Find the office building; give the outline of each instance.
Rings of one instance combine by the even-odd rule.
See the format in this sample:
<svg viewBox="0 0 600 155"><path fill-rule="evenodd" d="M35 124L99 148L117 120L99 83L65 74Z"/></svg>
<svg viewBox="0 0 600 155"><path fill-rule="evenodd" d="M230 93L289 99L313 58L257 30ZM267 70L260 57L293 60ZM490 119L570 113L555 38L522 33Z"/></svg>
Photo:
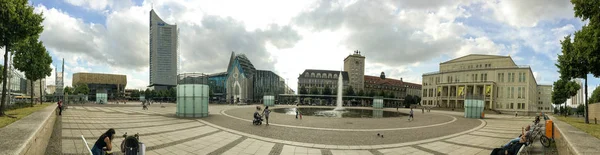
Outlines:
<svg viewBox="0 0 600 155"><path fill-rule="evenodd" d="M489 109L504 112L518 112L524 114L531 114L538 111L538 102L543 97L547 98L547 96L537 96L539 95L537 82L530 67L517 65L510 56L472 54L444 62L440 63L439 67L439 71L423 74L422 79L423 84L422 91L423 95L422 102L425 105L452 108L463 108L465 99L483 99L485 104L485 109Z"/></svg>
<svg viewBox="0 0 600 155"><path fill-rule="evenodd" d="M211 101L222 102L226 102L226 94L227 72L220 72L222 73L217 73L209 75L209 79L208 77L209 83L209 88L211 92L212 90L213 96L211 96Z"/></svg>
<svg viewBox="0 0 600 155"><path fill-rule="evenodd" d="M552 85L538 85L537 89L538 93L538 100L537 111L540 112L552 113L553 111L553 104L551 100L552 92L553 90Z"/></svg>
<svg viewBox="0 0 600 155"><path fill-rule="evenodd" d="M580 87L581 89L578 90L576 95L571 97L567 104L569 106L575 108L580 105L584 105L585 103L585 94L584 90L585 88L583 84L581 79L573 79L573 81L577 83Z"/></svg>
<svg viewBox="0 0 600 155"><path fill-rule="evenodd" d="M149 47L149 76L150 88L156 90L165 90L175 86L177 81L177 73L178 57L177 53L178 45L178 30L177 25L168 24L159 17L154 10L150 10L150 21L149 32L150 36Z"/></svg>
<svg viewBox="0 0 600 155"><path fill-rule="evenodd" d="M338 84L338 78L341 74L343 83L343 87L344 91L349 85L349 76L348 72L344 71L343 72L331 70L326 70L306 69L303 73L299 75L298 80L298 90L299 95L301 93L303 88L304 88L307 94L311 94L311 88L316 87L320 94L312 94L315 95L319 95L323 94L324 87L329 87L331 91L330 94L337 94Z"/></svg>
<svg viewBox="0 0 600 155"><path fill-rule="evenodd" d="M406 82L401 78L399 80L386 77L383 71L379 77L366 75L364 77L365 81L364 86L365 86L364 91L369 96L375 95L376 96L382 96L382 95L389 98L404 98L408 95L421 97L421 85L412 83Z"/></svg>

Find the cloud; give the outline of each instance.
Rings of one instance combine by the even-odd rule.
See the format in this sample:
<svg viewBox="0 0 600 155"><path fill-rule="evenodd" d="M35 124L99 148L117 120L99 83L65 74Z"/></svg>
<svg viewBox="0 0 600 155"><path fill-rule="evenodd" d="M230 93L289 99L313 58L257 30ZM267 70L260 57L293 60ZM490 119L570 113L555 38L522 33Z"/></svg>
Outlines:
<svg viewBox="0 0 600 155"><path fill-rule="evenodd" d="M519 27L534 27L541 21L552 21L560 19L569 18L573 18L574 16L573 5L569 1L565 0L529 0L525 1L519 0L504 0L502 1L486 1L486 3L483 7L492 11L494 16L496 20L504 22L512 26Z"/></svg>
<svg viewBox="0 0 600 155"><path fill-rule="evenodd" d="M83 7L87 9L98 11L102 11L106 9L111 8L119 9L126 8L134 4L131 0L66 0L64 1L68 3L75 6Z"/></svg>

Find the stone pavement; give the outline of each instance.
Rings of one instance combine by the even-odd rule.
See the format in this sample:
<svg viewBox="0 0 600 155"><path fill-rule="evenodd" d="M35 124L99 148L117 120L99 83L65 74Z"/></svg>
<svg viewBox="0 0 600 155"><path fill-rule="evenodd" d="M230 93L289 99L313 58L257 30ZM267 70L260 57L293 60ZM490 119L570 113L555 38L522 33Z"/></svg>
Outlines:
<svg viewBox="0 0 600 155"><path fill-rule="evenodd" d="M461 117L463 113L432 110L431 114L456 117L457 121L439 126L418 127L423 125L408 127L402 127L397 130L387 131L386 135L391 135L395 132L407 132L434 133L443 132L446 126L460 126L461 120L468 125L478 122L475 126L470 126L466 128L457 128L457 131L434 137L417 137L410 139L403 139L402 135L385 137L390 141L372 142L367 137L363 138L366 144L345 144L341 139L336 146L336 137L326 137L331 141L327 142L314 141L310 142L302 141L302 132L319 131L318 129L309 129L295 128L293 124L281 124L281 126L274 124L268 127L264 125L260 127L254 126L249 122L224 115L229 114L228 110L234 110L238 108L251 109L255 106L232 106L210 105L211 117L200 119L186 119L173 117L176 108L171 104L161 108L157 105L152 105L149 110L141 110L141 107L100 106L77 106L71 105L68 110L63 113L61 146L63 154L85 154L86 150L85 145L81 139L81 134L85 137L90 148L98 137L109 128L115 128L117 134L112 145L117 155L120 151L118 146L123 139L121 135L125 133L131 134L140 133L140 139L146 146L146 153L150 155L179 154L298 154L306 155L327 154L335 155L408 154L490 154L491 150L507 142L520 134L521 127L531 123L533 119L529 117L512 117L505 115L486 115L487 119L477 120L466 120ZM237 128L237 126L220 125L224 122L232 122L240 126L257 128L263 131L272 129L276 130L281 129L294 133L286 135L277 133L272 135L255 133L244 128ZM370 134L380 132L360 131L328 131L333 133L338 132L342 135L350 136L365 133ZM428 113L423 114L415 112L417 120L425 118ZM295 134L298 139L284 137L294 137Z"/></svg>

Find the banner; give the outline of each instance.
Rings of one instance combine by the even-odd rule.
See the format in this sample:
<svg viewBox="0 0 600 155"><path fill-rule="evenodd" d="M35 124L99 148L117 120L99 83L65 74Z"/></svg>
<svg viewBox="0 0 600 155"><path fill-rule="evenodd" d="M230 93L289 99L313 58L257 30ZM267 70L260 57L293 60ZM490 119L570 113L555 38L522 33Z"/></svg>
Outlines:
<svg viewBox="0 0 600 155"><path fill-rule="evenodd" d="M438 89L437 93L438 91L437 96L441 96L441 92L442 88L441 86L438 86L437 91Z"/></svg>
<svg viewBox="0 0 600 155"><path fill-rule="evenodd" d="M486 93L485 91L486 96L489 96L491 92L491 86L486 86Z"/></svg>
<svg viewBox="0 0 600 155"><path fill-rule="evenodd" d="M463 96L463 94L464 86L459 86L458 91L458 96Z"/></svg>

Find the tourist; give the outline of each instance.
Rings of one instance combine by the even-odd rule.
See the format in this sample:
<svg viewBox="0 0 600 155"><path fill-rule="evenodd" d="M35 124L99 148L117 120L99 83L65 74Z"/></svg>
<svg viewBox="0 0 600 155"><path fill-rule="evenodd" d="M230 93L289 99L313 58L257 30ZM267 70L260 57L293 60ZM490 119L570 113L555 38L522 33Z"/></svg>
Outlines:
<svg viewBox="0 0 600 155"><path fill-rule="evenodd" d="M299 113L299 111L296 107L295 113L296 111L296 119L298 119Z"/></svg>
<svg viewBox="0 0 600 155"><path fill-rule="evenodd" d="M93 155L99 155L103 154L103 151L108 151L112 150L112 141L114 138L115 133L116 133L114 129L111 128L101 135L92 148L91 151Z"/></svg>
<svg viewBox="0 0 600 155"><path fill-rule="evenodd" d="M518 115L518 112L516 110L515 112L515 117L519 116Z"/></svg>
<svg viewBox="0 0 600 155"><path fill-rule="evenodd" d="M521 136L517 142L511 144L511 145L500 148L498 148L494 149L491 153L493 155L517 155L522 146L527 142L525 136Z"/></svg>
<svg viewBox="0 0 600 155"><path fill-rule="evenodd" d="M267 105L263 111L263 115L265 116L266 124L267 125L269 125L268 119L269 121L269 115L271 111L267 108L269 108Z"/></svg>
<svg viewBox="0 0 600 155"><path fill-rule="evenodd" d="M59 115L63 114L62 113L63 105L62 100L60 100L57 102L58 106L59 107L57 107L59 111Z"/></svg>
<svg viewBox="0 0 600 155"><path fill-rule="evenodd" d="M522 127L522 133L516 138L511 140L506 144L501 147L505 148L508 147L510 144L518 142L522 137L526 137L523 135L529 135L531 133L530 129L531 129L529 125L525 127Z"/></svg>
<svg viewBox="0 0 600 155"><path fill-rule="evenodd" d="M411 121L414 120L413 112L414 114L412 107L410 110L409 119L407 120Z"/></svg>

